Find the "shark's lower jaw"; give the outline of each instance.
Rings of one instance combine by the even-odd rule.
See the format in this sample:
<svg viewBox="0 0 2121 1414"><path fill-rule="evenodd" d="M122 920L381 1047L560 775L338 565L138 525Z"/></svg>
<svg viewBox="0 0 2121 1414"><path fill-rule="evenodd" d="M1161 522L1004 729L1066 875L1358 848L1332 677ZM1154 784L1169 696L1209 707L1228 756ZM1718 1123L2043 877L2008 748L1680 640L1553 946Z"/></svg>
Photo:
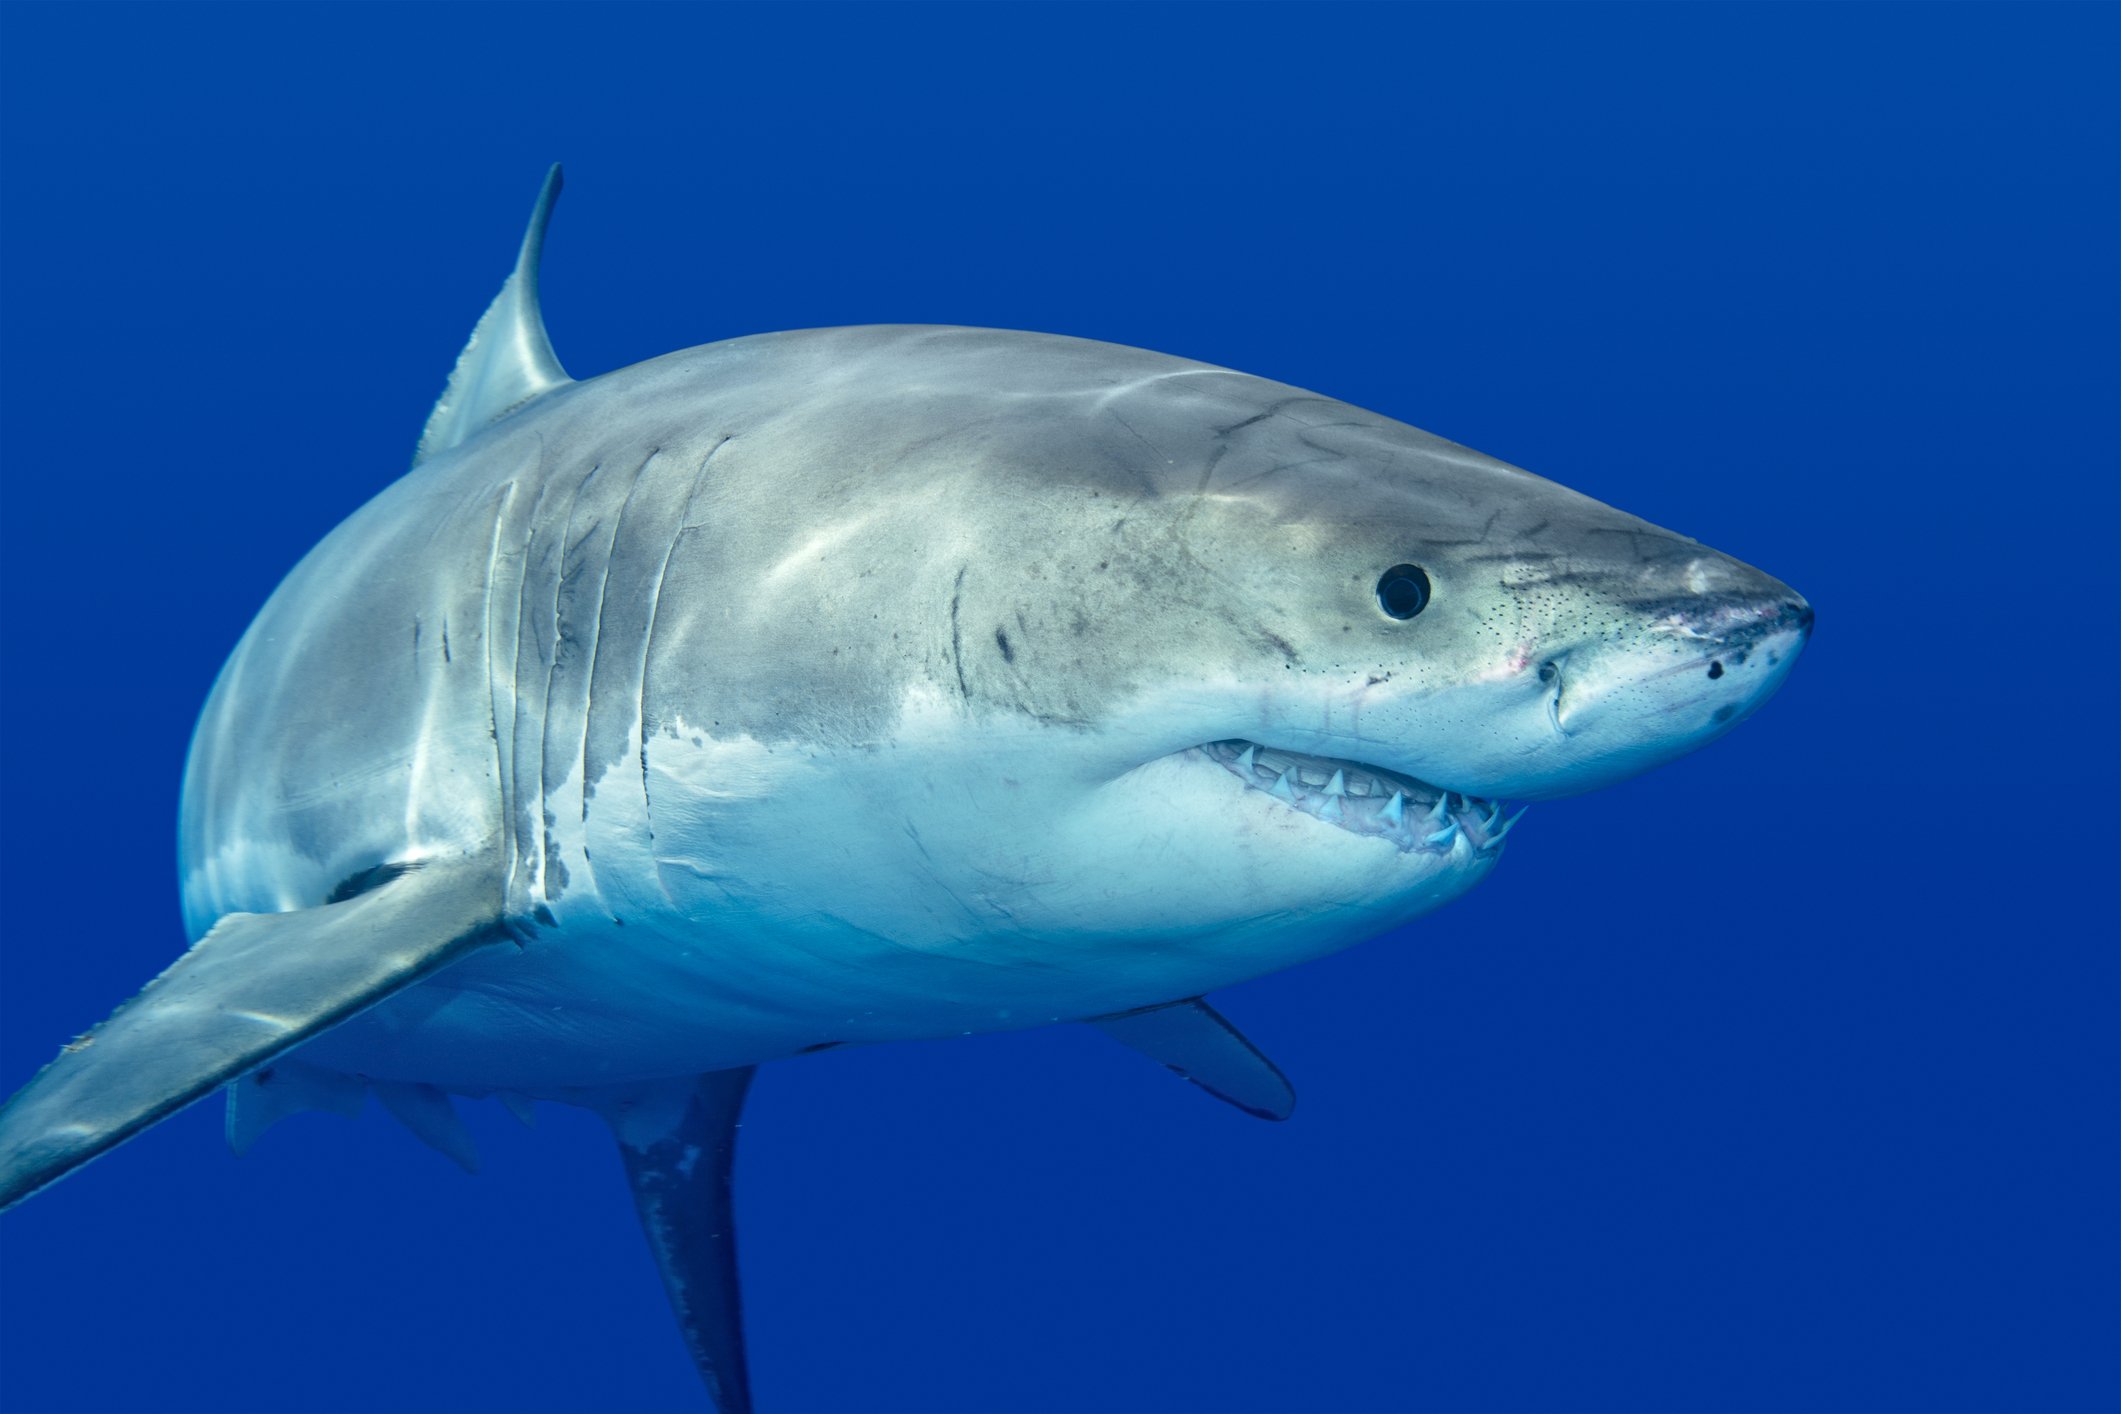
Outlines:
<svg viewBox="0 0 2121 1414"><path fill-rule="evenodd" d="M1481 853L1495 853L1524 810L1506 816L1503 802L1451 793L1421 781L1361 763L1298 753L1236 739L1206 743L1196 750L1237 777L1249 789L1261 791L1287 807L1359 836L1381 839L1403 851L1448 854L1462 847Z"/></svg>

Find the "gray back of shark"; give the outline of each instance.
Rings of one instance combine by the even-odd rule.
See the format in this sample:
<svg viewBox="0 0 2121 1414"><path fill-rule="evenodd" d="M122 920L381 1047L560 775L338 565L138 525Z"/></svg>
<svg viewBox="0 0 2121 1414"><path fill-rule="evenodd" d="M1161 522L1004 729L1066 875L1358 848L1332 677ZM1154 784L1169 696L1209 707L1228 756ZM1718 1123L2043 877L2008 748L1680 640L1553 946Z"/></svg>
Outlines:
<svg viewBox="0 0 2121 1414"><path fill-rule="evenodd" d="M1500 799L1563 796L1649 768L1721 735L1777 687L1810 632L1811 610L1784 584L1685 538L1403 424L1281 384L1156 353L1054 336L955 328L838 328L731 339L574 384L545 340L535 278L558 171L553 170L513 273L461 358L410 473L342 524L287 577L232 655L203 713L186 775L180 846L191 952L38 1075L0 1113L0 1203L12 1203L222 1085L236 1149L294 1109L357 1107L367 1090L443 1152L474 1162L449 1093L588 1104L611 1122L687 1343L722 1408L748 1409L728 1194L735 1121L755 1064L833 1045L1089 1020L1252 1114L1287 1116L1288 1083L1200 994L1356 942L1441 905L1487 875L1511 826Z"/></svg>

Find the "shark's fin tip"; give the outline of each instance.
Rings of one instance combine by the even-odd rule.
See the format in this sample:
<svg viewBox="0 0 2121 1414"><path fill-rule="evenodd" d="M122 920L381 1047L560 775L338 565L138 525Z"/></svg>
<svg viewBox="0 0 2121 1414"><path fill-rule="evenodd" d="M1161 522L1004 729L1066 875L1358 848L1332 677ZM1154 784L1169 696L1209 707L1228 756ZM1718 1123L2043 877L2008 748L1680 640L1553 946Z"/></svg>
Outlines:
<svg viewBox="0 0 2121 1414"><path fill-rule="evenodd" d="M1293 1115L1296 1092L1286 1077L1262 1051L1202 999L1194 998L1091 1020L1091 1024L1243 1112L1266 1120L1283 1121Z"/></svg>
<svg viewBox="0 0 2121 1414"><path fill-rule="evenodd" d="M415 1136L455 1162L468 1173L476 1174L479 1169L479 1159L474 1142L447 1093L432 1085L378 1081L373 1083L378 1098Z"/></svg>
<svg viewBox="0 0 2121 1414"><path fill-rule="evenodd" d="M640 1218L687 1346L721 1414L750 1414L752 1403L744 1348L731 1193L736 1131L754 1068L745 1067L657 1085L612 1091L592 1102L610 1125L618 1142Z"/></svg>
<svg viewBox="0 0 2121 1414"><path fill-rule="evenodd" d="M573 381L558 360L544 325L539 295L539 275L545 238L564 180L561 164L556 162L548 169L524 232L515 267L478 322L424 428L413 461L415 466L470 439L478 432L547 393Z"/></svg>
<svg viewBox="0 0 2121 1414"><path fill-rule="evenodd" d="M224 1133L230 1151L239 1158L246 1155L265 1131L292 1114L317 1109L350 1118L358 1114L366 1094L366 1084L357 1078L284 1058L240 1077L228 1086Z"/></svg>
<svg viewBox="0 0 2121 1414"><path fill-rule="evenodd" d="M77 1040L0 1108L0 1209L15 1203L210 1092L235 1084L241 1097L227 1137L240 1150L286 1111L272 1095L281 1065L288 1064L290 1108L333 1107L358 1102L346 1089L360 1083L282 1059L283 1054L500 936L503 880L495 860L484 851L393 876L355 898L276 914L227 914L188 951L88 1036ZM246 1085L264 1105L253 1111Z"/></svg>

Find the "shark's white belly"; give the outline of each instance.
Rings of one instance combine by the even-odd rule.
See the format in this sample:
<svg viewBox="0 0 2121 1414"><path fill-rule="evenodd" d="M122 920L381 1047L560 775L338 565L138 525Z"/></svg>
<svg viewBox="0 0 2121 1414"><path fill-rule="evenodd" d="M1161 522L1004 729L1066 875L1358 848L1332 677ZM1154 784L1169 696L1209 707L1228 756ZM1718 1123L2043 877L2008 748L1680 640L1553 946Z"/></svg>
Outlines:
<svg viewBox="0 0 2121 1414"><path fill-rule="evenodd" d="M305 1059L371 1077L540 1094L739 1066L840 1045L1010 1030L1106 1015L1202 994L1354 943L1440 905L1482 878L1497 857L1465 842L1437 857L1355 837L1236 784L1209 761L1161 757L1027 837L998 829L991 796L1044 794L1030 725L994 724L920 751L819 753L716 740L682 727L650 735L634 780L601 782L579 827L553 833L570 885L516 945L496 946L311 1043ZM1299 917L1265 907L1250 891L1293 858L1309 860L1329 891L1348 899L1391 895L1386 908L1337 906ZM1199 845L1159 827L1145 800L1189 805L1204 797L1242 822L1235 851L1226 836ZM1140 884L1143 852L1164 857L1153 884ZM1109 926L1115 912L1139 921L1126 931Z"/></svg>

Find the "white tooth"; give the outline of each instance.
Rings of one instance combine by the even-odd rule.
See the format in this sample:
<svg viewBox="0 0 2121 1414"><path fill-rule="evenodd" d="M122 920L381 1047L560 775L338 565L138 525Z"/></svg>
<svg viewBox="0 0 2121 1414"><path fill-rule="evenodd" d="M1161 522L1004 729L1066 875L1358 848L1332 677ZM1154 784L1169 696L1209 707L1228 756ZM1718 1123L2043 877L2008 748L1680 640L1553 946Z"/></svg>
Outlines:
<svg viewBox="0 0 2121 1414"><path fill-rule="evenodd" d="M1446 823L1444 827L1425 837L1424 843L1431 845L1439 845L1454 840L1458 833L1458 825L1454 818Z"/></svg>
<svg viewBox="0 0 2121 1414"><path fill-rule="evenodd" d="M1387 805L1379 813L1379 819L1384 821L1390 826L1395 828L1401 825L1404 817L1404 798L1402 794L1395 791Z"/></svg>
<svg viewBox="0 0 2121 1414"><path fill-rule="evenodd" d="M1447 792L1440 795L1426 818L1433 822L1442 823L1448 818L1448 802L1449 796Z"/></svg>
<svg viewBox="0 0 2121 1414"><path fill-rule="evenodd" d="M1320 819L1336 822L1342 821L1343 813L1340 799L1329 795L1323 803L1317 813Z"/></svg>
<svg viewBox="0 0 2121 1414"><path fill-rule="evenodd" d="M1294 771L1293 767L1281 773L1268 793L1286 801L1295 802L1296 796L1291 784Z"/></svg>
<svg viewBox="0 0 2121 1414"><path fill-rule="evenodd" d="M1503 815L1503 806L1501 801L1493 801L1491 805L1489 814L1483 824L1485 830L1492 832Z"/></svg>
<svg viewBox="0 0 2121 1414"><path fill-rule="evenodd" d="M1325 794L1331 797L1342 796L1346 794L1346 785L1344 772L1337 768L1325 788Z"/></svg>
<svg viewBox="0 0 2121 1414"><path fill-rule="evenodd" d="M1249 775L1254 769L1256 758L1256 746L1248 744L1243 752L1237 759L1235 763L1237 769L1242 773Z"/></svg>
<svg viewBox="0 0 2121 1414"><path fill-rule="evenodd" d="M1496 849L1514 826L1524 815L1529 807L1520 807L1499 829L1491 832L1488 839L1481 847L1484 852Z"/></svg>

